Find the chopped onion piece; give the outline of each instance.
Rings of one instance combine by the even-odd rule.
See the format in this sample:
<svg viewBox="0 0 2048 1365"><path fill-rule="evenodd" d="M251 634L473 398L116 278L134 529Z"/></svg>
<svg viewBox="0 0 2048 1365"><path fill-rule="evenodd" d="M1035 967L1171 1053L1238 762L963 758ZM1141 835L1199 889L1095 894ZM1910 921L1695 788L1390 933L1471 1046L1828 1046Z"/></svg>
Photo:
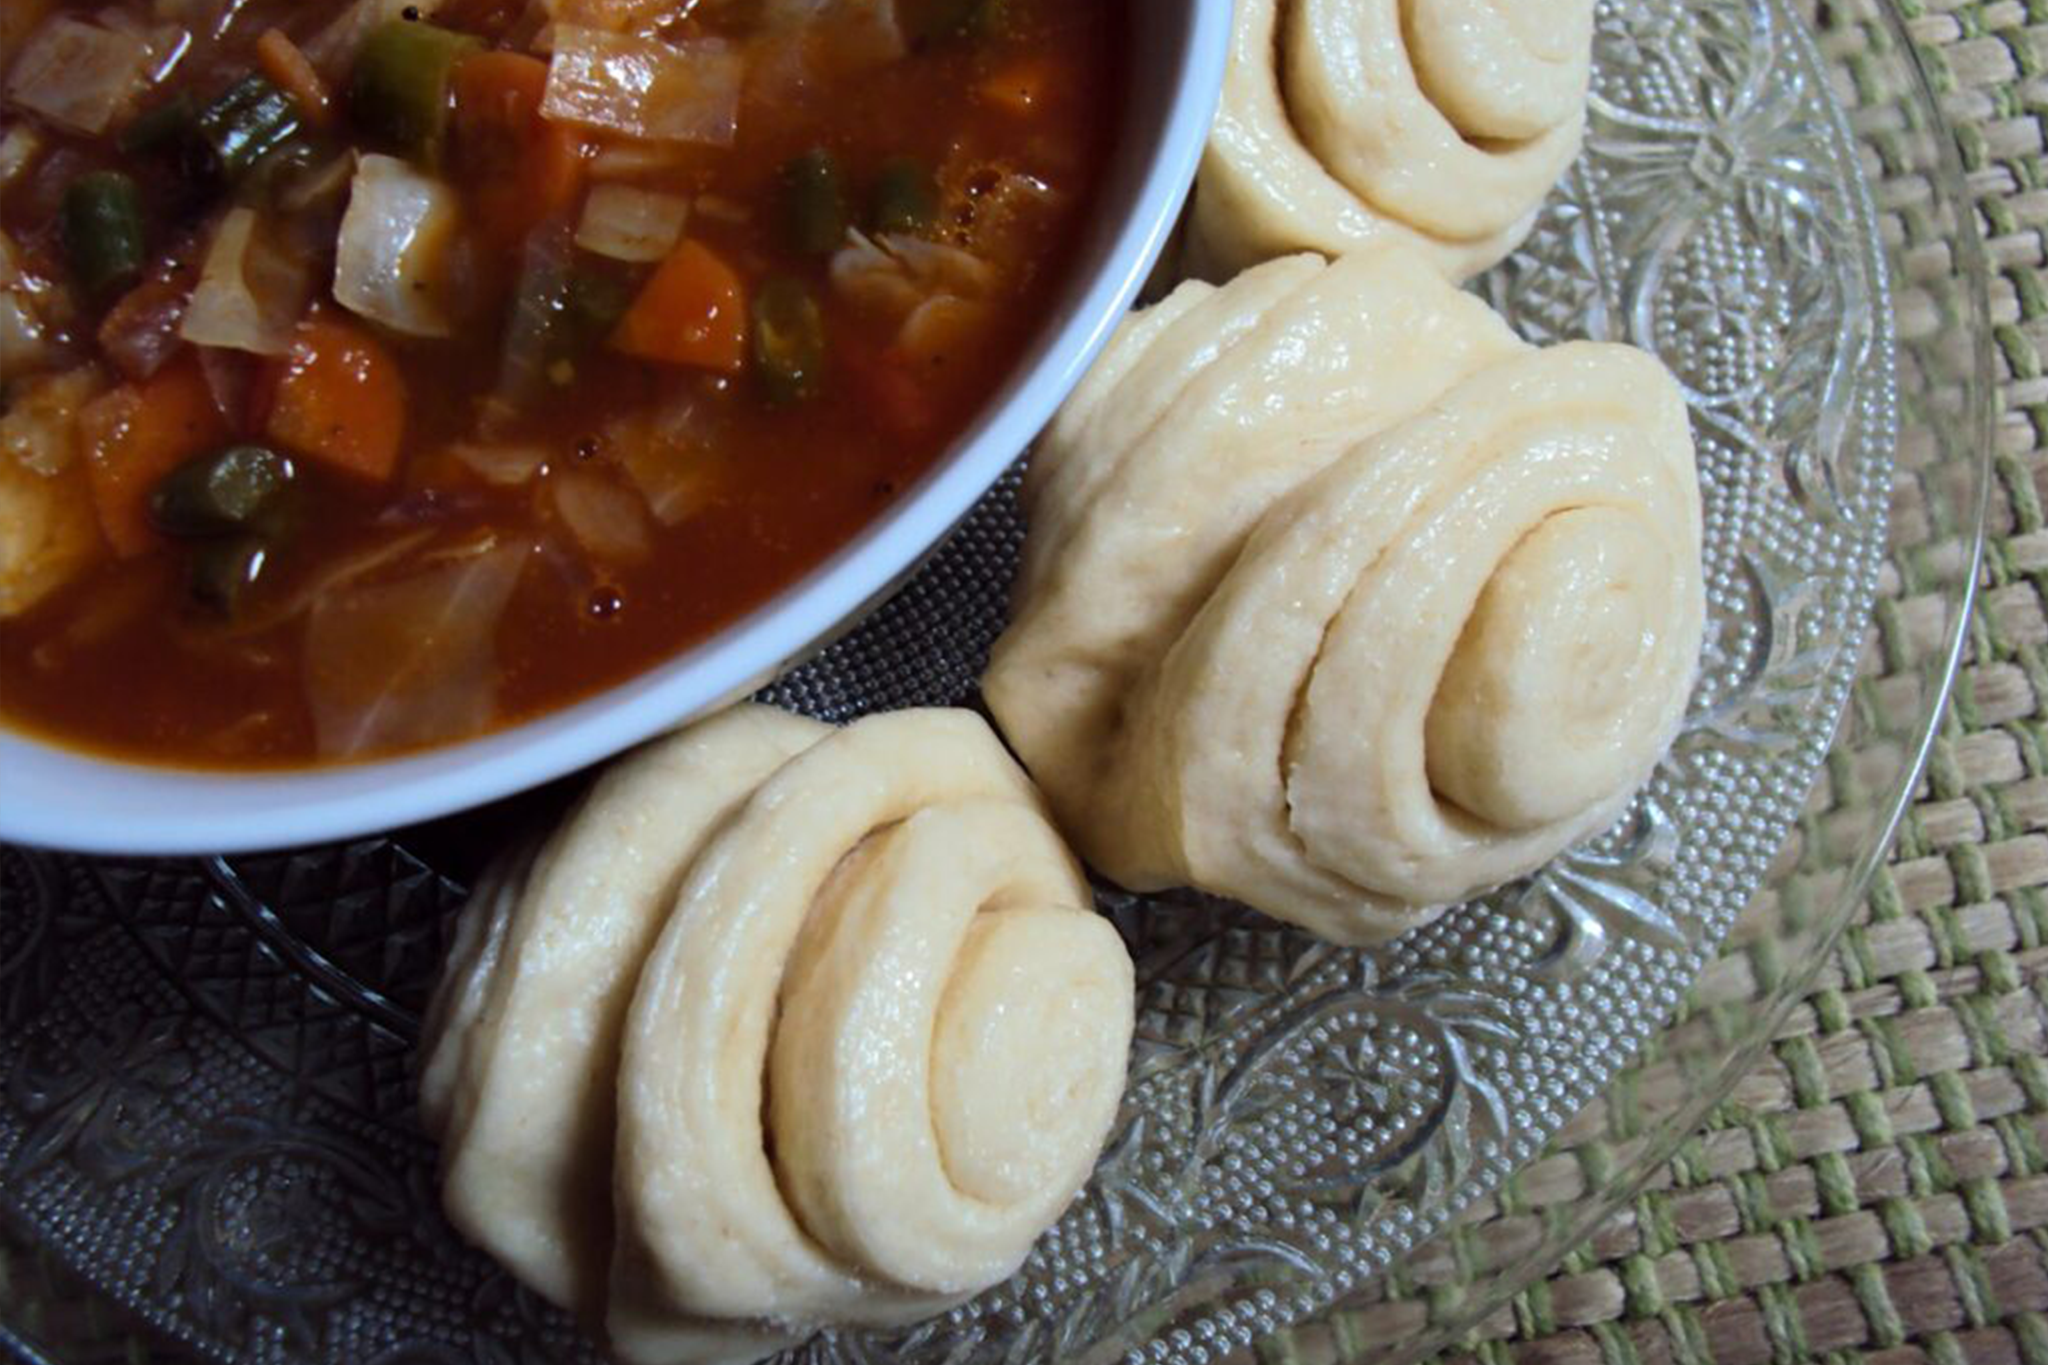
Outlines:
<svg viewBox="0 0 2048 1365"><path fill-rule="evenodd" d="M680 239L688 215L689 203L684 197L617 184L600 184L592 189L586 201L575 239L583 249L626 262L649 263L665 259Z"/></svg>
<svg viewBox="0 0 2048 1365"><path fill-rule="evenodd" d="M321 754L332 758L450 741L485 729L496 715L496 632L531 551L527 544L506 544L390 582L354 585L322 596L313 606L306 630L304 664L307 693Z"/></svg>
<svg viewBox="0 0 2048 1365"><path fill-rule="evenodd" d="M18 122L9 127L4 137L0 137L0 191L8 188L31 166L42 150L42 137L30 123Z"/></svg>
<svg viewBox="0 0 2048 1365"><path fill-rule="evenodd" d="M458 224L459 198L452 189L395 158L371 153L360 158L352 184L350 201L340 228L334 283L335 299L356 313L411 336L448 337L455 330L446 302L448 266Z"/></svg>
<svg viewBox="0 0 2048 1365"><path fill-rule="evenodd" d="M292 178L280 192L278 198L279 205L290 213L300 213L339 197L349 187L356 169L357 155L353 150L346 150L301 175Z"/></svg>
<svg viewBox="0 0 2048 1365"><path fill-rule="evenodd" d="M119 32L60 15L39 27L14 63L7 92L13 102L49 120L86 135L96 136L104 132L140 89L152 54L148 41L133 33Z"/></svg>
<svg viewBox="0 0 2048 1365"><path fill-rule="evenodd" d="M548 118L603 128L644 139L729 146L734 140L745 61L738 51L721 40L705 39L679 44L567 24L559 25L541 113Z"/></svg>
<svg viewBox="0 0 2048 1365"><path fill-rule="evenodd" d="M295 330L310 296L312 282L305 262L278 243L253 208L239 207L229 211L215 232L199 281L179 328L179 335L195 345L228 348L274 357L290 350Z"/></svg>
<svg viewBox="0 0 2048 1365"><path fill-rule="evenodd" d="M547 461L547 452L545 447L503 444L463 443L450 448L450 454L488 483L497 486L516 486L530 481Z"/></svg>
<svg viewBox="0 0 2048 1365"><path fill-rule="evenodd" d="M34 284L21 269L13 242L4 232L0 232L0 380L9 379L45 364L50 356L51 348L44 324L33 302Z"/></svg>
<svg viewBox="0 0 2048 1365"><path fill-rule="evenodd" d="M644 179L668 174L685 166L696 153L684 144L645 141L636 139L608 139L603 142L588 163L588 174L595 181Z"/></svg>
<svg viewBox="0 0 2048 1365"><path fill-rule="evenodd" d="M596 473L571 468L560 471L548 481L555 510L584 550L599 561L616 564L633 563L645 559L652 547L645 506L635 493Z"/></svg>
<svg viewBox="0 0 2048 1365"><path fill-rule="evenodd" d="M0 380L7 380L46 364L51 353L47 339L39 323L21 295L9 290L0 290Z"/></svg>
<svg viewBox="0 0 2048 1365"><path fill-rule="evenodd" d="M161 369L184 344L179 331L194 288L190 272L179 262L150 276L124 294L106 314L95 336L102 352L128 379L145 380Z"/></svg>

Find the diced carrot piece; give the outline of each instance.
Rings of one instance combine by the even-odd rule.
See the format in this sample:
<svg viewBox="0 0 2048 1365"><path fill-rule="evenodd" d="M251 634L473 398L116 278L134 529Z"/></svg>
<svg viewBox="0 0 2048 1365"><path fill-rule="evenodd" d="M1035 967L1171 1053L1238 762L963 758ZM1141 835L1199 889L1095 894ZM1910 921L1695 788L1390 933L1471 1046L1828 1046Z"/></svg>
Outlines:
<svg viewBox="0 0 2048 1365"><path fill-rule="evenodd" d="M280 29L272 28L265 31L255 45L255 55L263 74L291 97L303 116L317 127L331 127L334 121L335 105L326 83L300 48Z"/></svg>
<svg viewBox="0 0 2048 1365"><path fill-rule="evenodd" d="M330 313L317 312L300 324L298 335L279 375L268 419L268 433L279 445L348 473L374 480L387 480L395 470L405 427L407 395L398 362L368 330Z"/></svg>
<svg viewBox="0 0 2048 1365"><path fill-rule="evenodd" d="M1053 85L1054 74L1048 62L1041 58L1034 57L1011 63L980 82L977 92L983 101L1016 117L1032 117L1042 110Z"/></svg>
<svg viewBox="0 0 2048 1365"><path fill-rule="evenodd" d="M469 185L478 227L502 246L516 245L533 226L572 209L583 180L585 146L581 135L568 125L543 117L540 111L548 78L548 65L530 55L508 51L487 51L467 58L455 69L454 82L458 164Z"/></svg>
<svg viewBox="0 0 2048 1365"><path fill-rule="evenodd" d="M656 269L614 331L609 344L619 351L647 360L732 373L744 367L747 341L746 293L738 275L722 258L698 240L685 239Z"/></svg>
<svg viewBox="0 0 2048 1365"><path fill-rule="evenodd" d="M128 557L149 551L162 543L149 518L148 500L161 479L184 461L224 442L230 434L217 409L196 357L188 351L147 379L118 386L80 411L80 428L85 440L94 499L102 530L118 555Z"/></svg>

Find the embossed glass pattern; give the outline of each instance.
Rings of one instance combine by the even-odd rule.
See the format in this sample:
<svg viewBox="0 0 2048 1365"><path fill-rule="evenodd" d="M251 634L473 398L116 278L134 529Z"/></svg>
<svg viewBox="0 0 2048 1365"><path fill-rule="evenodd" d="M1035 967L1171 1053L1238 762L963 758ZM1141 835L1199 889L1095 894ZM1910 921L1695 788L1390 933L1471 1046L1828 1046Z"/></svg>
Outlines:
<svg viewBox="0 0 2048 1365"><path fill-rule="evenodd" d="M1664 355L1688 391L1705 482L1711 616L1703 675L1682 736L1627 820L1535 877L1371 953L1336 949L1221 901L1102 893L1141 966L1139 1034L1125 1111L1093 1182L1014 1280L938 1321L892 1338L825 1336L800 1352L821 1361L1209 1360L1279 1329L1309 1353L1410 1355L1458 1329L1551 1260L1719 1096L1853 904L1914 772L1951 665L1981 518L1985 407L1981 274L1940 132L1889 19L1856 2L1828 5L1820 41L1780 0L1609 0L1601 6L1589 144L1524 249L1479 285L1529 339L1631 339ZM466 879L484 852L550 806L548 795L342 848L173 864L0 851L0 1202L8 1216L167 1332L224 1361L567 1362L597 1358L577 1330L459 1242L435 1212L432 1148L416 1130L408 1074L417 1017ZM770 689L771 699L826 718L967 698L996 630L1019 538L1012 477L912 582L859 630ZM1509 1174L1589 1136L1625 1139L1625 1153L1525 1228L1490 1198ZM1656 1123L1610 1134L1616 1080L1667 1100ZM1513 1237L1440 1236L1459 1215L1514 1227ZM1921 189L1910 205L1885 197L1904 170Z"/></svg>

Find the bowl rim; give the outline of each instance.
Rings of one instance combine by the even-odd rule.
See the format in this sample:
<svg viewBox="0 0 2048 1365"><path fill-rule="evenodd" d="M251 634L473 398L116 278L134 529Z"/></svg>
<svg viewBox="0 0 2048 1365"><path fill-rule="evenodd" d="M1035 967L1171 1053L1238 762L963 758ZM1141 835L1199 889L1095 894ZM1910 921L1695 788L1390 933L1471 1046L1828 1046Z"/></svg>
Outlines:
<svg viewBox="0 0 2048 1365"><path fill-rule="evenodd" d="M1133 58L1159 65L1163 116L1136 153L1129 209L1084 280L1065 319L1045 332L975 422L898 501L796 581L710 638L618 684L519 724L462 741L386 758L294 769L222 770L147 763L65 745L1 724L0 840L87 853L160 856L247 852L335 840L419 822L505 797L587 767L684 721L752 692L899 586L1016 459L1083 375L1137 295L1169 240L1191 187L1221 92L1230 32L1231 0L1188 0L1182 5L1131 8ZM1127 85L1125 120L1142 120L1140 80ZM1143 34L1139 20L1180 16ZM1156 58L1142 51L1152 41L1163 49Z"/></svg>

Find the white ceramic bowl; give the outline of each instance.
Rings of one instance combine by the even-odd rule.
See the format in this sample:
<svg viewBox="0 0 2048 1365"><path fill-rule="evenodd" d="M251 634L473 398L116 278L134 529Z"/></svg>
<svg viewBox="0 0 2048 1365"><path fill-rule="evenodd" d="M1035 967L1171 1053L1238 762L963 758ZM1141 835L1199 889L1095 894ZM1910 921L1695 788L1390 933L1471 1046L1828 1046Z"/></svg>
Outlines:
<svg viewBox="0 0 2048 1365"><path fill-rule="evenodd" d="M1049 314L1055 320L965 435L906 496L813 572L707 642L588 700L503 732L406 757L293 772L233 774L124 763L50 745L0 729L0 840L99 852L167 854L244 851L337 839L426 819L504 796L578 769L757 688L785 664L887 594L954 525L1037 433L1088 366L1146 277L1172 228L1196 168L1221 84L1231 0L1134 0L1125 125L1069 286Z"/></svg>

